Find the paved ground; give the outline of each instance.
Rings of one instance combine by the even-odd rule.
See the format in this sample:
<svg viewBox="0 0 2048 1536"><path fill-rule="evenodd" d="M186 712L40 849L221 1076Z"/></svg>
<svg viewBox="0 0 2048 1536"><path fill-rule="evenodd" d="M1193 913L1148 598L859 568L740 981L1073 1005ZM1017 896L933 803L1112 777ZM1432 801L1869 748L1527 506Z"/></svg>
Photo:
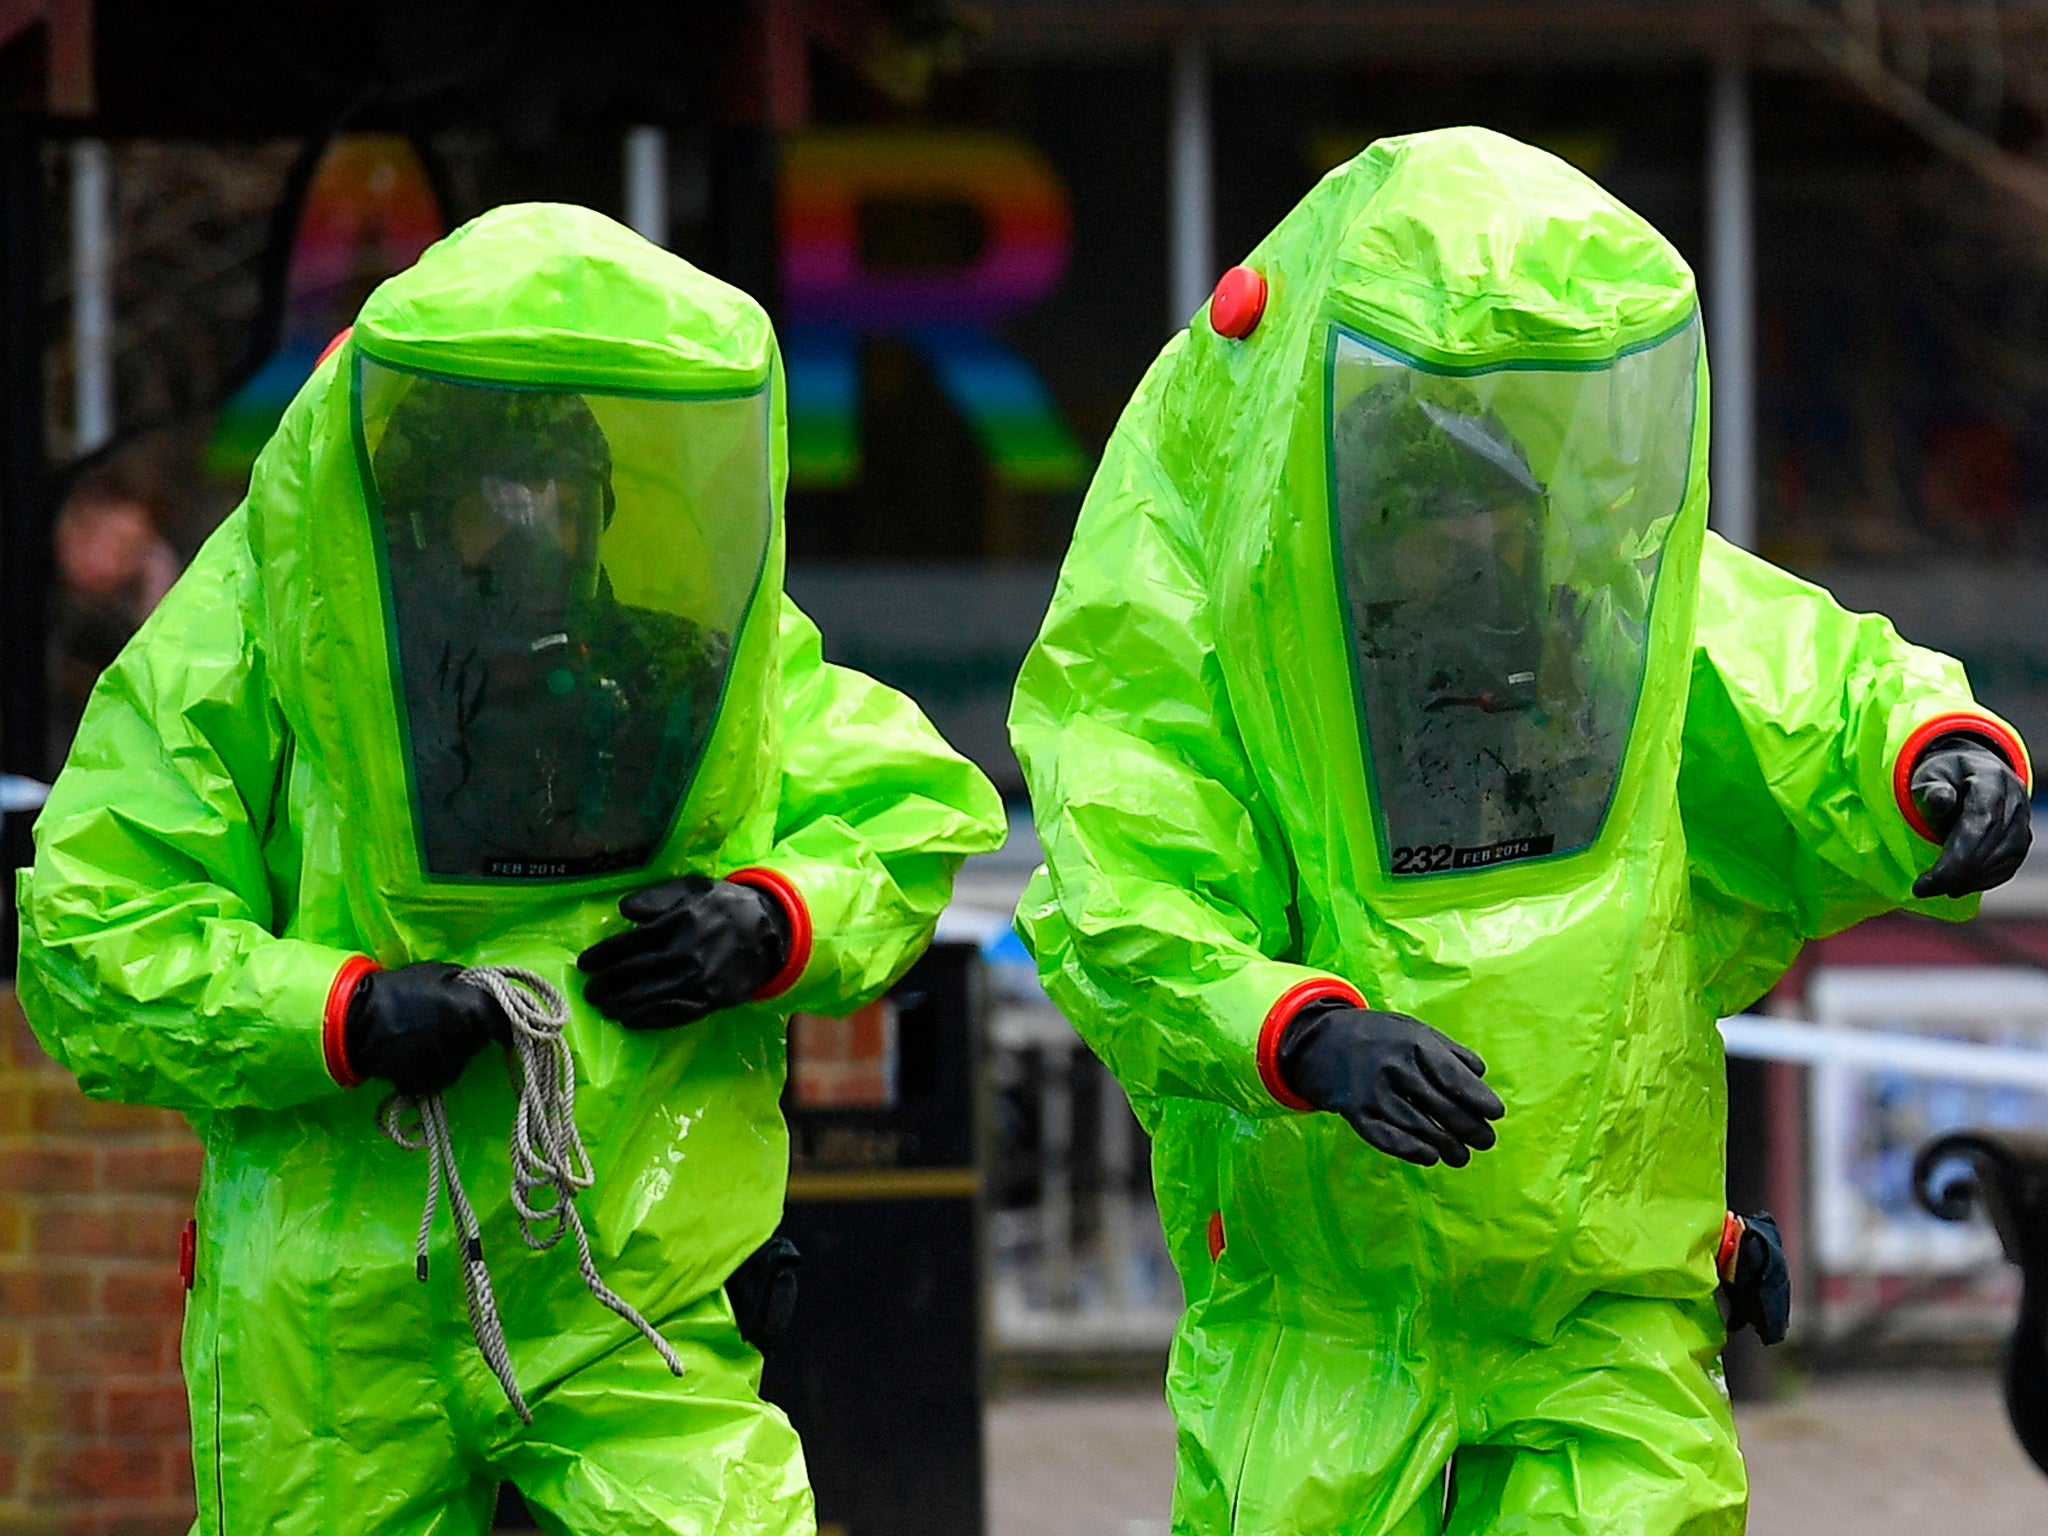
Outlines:
<svg viewBox="0 0 2048 1536"><path fill-rule="evenodd" d="M1740 1415L1753 1486L1750 1536L2041 1536L2048 1531L2048 1487L2010 1440L1992 1377L1972 1376L1853 1377L1822 1383L1784 1404L1750 1409ZM1071 1393L1011 1397L990 1410L991 1536L1166 1536L1173 1430L1165 1408L1150 1393Z"/></svg>
<svg viewBox="0 0 2048 1536"><path fill-rule="evenodd" d="M990 1406L987 1423L990 1488L988 1536L1167 1536L1172 1479L1173 1425L1162 1398L1157 1394L1077 1392L1007 1398Z"/></svg>
<svg viewBox="0 0 2048 1536"><path fill-rule="evenodd" d="M1752 1480L1751 1536L2040 1536L2048 1527L2048 1485L2013 1442L1993 1376L1875 1378L1827 1382L1786 1403L1739 1414Z"/></svg>

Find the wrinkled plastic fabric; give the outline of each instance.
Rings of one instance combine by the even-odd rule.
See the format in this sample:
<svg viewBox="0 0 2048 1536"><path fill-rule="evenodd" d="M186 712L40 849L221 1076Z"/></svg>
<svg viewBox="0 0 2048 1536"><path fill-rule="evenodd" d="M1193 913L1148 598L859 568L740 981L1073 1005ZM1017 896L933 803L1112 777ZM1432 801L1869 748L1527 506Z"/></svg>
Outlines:
<svg viewBox="0 0 2048 1536"><path fill-rule="evenodd" d="M327 1531L344 1509L354 1530L481 1530L482 1482L511 1476L560 1524L579 1531L796 1532L811 1524L795 1437L752 1393L758 1362L740 1343L717 1286L777 1225L786 1177L784 1014L800 1009L842 1014L882 991L927 944L961 857L999 843L1004 824L996 794L899 693L823 661L817 629L781 595L785 423L780 372L767 316L745 296L586 210L534 204L495 211L458 231L372 295L350 339L304 386L258 463L247 502L221 527L102 682L37 827L37 862L21 879L20 998L40 1038L91 1094L182 1109L206 1142L194 1294L185 1338L203 1532ZM720 706L683 805L646 868L579 880L435 882L421 866L375 543L352 431L351 374L359 358L445 376L600 395L768 394L772 538L749 585ZM445 1202L425 1286L414 1279L413 1245L429 1170L377 1131L378 1087L345 1093L326 1070L321 1021L336 971L357 952L392 966L423 959L530 967L569 995L579 1121L596 1184L579 1202L604 1279L682 1348L693 1373L681 1381L583 1286L572 1251L528 1252L507 1201L513 1092L501 1053L487 1050L445 1096L462 1174L479 1214L514 1364L537 1421L523 1436L471 1340ZM802 895L815 931L809 963L781 995L674 1031L628 1033L584 1005L574 956L620 926L620 894L687 871L718 875L748 866L776 871Z"/></svg>
<svg viewBox="0 0 2048 1536"><path fill-rule="evenodd" d="M1960 918L1972 902L1910 903L1910 883L1936 852L1910 829L1892 796L1893 761L1913 729L1937 713L1975 710L1961 667L1706 533L1707 387L1699 358L1684 492L1662 542L1639 696L1598 836L1580 851L1403 879L1390 869L1366 758L1330 503L1328 348L1344 330L1436 369L1597 367L1696 322L1694 279L1668 242L1587 179L1549 156L1479 129L1382 141L1329 174L1247 259L1271 289L1262 321L1241 343L1218 336L1200 314L1148 372L1110 440L1010 715L1047 856L1018 913L1051 994L1122 1083L1152 1135L1160 1213L1188 1299L1168 1378L1181 1432L1174 1529L1189 1532L1433 1532L1444 1526L1444 1466L1455 1462L1449 1530L1739 1531L1747 1492L1719 1374L1713 1250L1724 1220L1724 1062L1715 1017L1753 1002L1810 939L1898 905ZM1507 1109L1496 1146L1462 1170L1412 1167L1373 1151L1334 1116L1288 1112L1261 1080L1257 1043L1270 1011L1293 987L1333 976L1355 985L1372 1005L1412 1013L1481 1053Z"/></svg>

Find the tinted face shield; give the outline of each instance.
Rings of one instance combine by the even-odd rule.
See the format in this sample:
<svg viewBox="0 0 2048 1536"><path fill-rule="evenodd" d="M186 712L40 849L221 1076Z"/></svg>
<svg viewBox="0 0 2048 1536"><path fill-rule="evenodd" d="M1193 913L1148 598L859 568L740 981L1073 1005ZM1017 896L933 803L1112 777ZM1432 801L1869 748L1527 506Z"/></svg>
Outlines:
<svg viewBox="0 0 2048 1536"><path fill-rule="evenodd" d="M1396 877L1470 869L1582 848L1596 839L1621 771L1647 662L1650 608L1665 539L1684 498L1691 448L1698 329L1693 324L1653 345L1592 368L1514 365L1478 372L1435 372L1342 326L1331 333L1329 430L1333 515L1362 724L1387 866Z"/></svg>
<svg viewBox="0 0 2048 1536"><path fill-rule="evenodd" d="M738 398L654 398L488 385L392 369L362 356L356 365L359 438L381 549L387 609L423 867L433 878L558 879L640 866L653 857L682 805L718 714L736 637L758 580L771 532L766 389Z"/></svg>

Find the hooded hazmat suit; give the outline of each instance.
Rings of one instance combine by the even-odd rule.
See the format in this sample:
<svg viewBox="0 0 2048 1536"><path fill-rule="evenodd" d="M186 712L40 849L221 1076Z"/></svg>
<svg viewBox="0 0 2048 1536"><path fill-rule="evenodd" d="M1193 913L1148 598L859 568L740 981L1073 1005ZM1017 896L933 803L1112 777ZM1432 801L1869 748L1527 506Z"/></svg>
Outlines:
<svg viewBox="0 0 2048 1536"><path fill-rule="evenodd" d="M739 1339L720 1284L778 1223L786 1174L783 1016L797 1009L844 1013L885 988L926 944L960 858L998 843L1003 823L994 791L898 693L822 660L818 632L783 596L784 391L770 322L753 300L587 210L534 204L496 210L453 234L372 295L351 335L304 385L256 467L250 492L102 682L37 827L37 862L21 879L20 998L39 1036L91 1094L181 1109L205 1140L194 1288L184 1336L202 1533L482 1531L498 1480L515 1482L551 1530L718 1533L808 1531L812 1519L799 1448L786 1421L757 1397L759 1357ZM412 1262L428 1165L379 1134L376 1092L345 1092L335 1080L336 1011L363 959L528 966L569 995L579 1121L596 1179L580 1203L604 1279L666 1333L689 1369L677 1380L631 1326L593 1300L567 1247L528 1253L508 1202L507 1138L515 1098L500 1051L485 1050L445 1095L462 1177L479 1212L514 1367L535 1416L523 1429L472 1339L448 1216L438 1218L425 1285ZM619 895L675 874L742 872L782 903L793 947L767 998L678 1029L628 1032L584 1004L574 957L619 924Z"/></svg>
<svg viewBox="0 0 2048 1536"><path fill-rule="evenodd" d="M1246 260L1267 284L1263 316L1241 341L1217 334L1209 308L1155 362L1110 440L1010 716L1047 856L1018 913L1050 992L1125 1087L1153 1139L1159 1210L1188 1298L1167 1381L1180 1429L1174 1530L1198 1533L1739 1532L1747 1493L1719 1371L1714 1255L1724 1220L1724 1069L1716 1015L1752 1003L1809 939L1905 902L1934 854L1899 774L1932 735L1963 722L2027 772L2018 739L1974 704L1960 667L1706 533L1707 387L1692 273L1655 230L1552 157L1483 130L1452 130L1381 142L1327 176ZM1277 1040L1300 1007L1329 996L1414 1015L1479 1053L1506 1108L1497 1145L1461 1169L1398 1162L1299 1101L1276 1071ZM1970 903L1918 904L1960 918Z"/></svg>

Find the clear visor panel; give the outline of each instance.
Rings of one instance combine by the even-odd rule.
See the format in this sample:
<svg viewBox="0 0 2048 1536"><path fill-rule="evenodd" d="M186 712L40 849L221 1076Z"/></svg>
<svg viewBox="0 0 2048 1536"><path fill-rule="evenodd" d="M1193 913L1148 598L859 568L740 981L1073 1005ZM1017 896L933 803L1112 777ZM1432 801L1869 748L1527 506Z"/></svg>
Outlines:
<svg viewBox="0 0 2048 1536"><path fill-rule="evenodd" d="M742 397L654 398L491 386L413 374L359 359L358 410L384 574L423 863L432 877L501 879L562 878L637 867L651 860L687 793L718 713L734 645L762 567L771 532L767 389Z"/></svg>
<svg viewBox="0 0 2048 1536"><path fill-rule="evenodd" d="M1462 377L1431 373L1340 327L1334 334L1330 396L1331 467L1339 560L1374 794L1391 874L1413 876L1479 868L1586 847L1598 836L1623 763L1646 666L1651 602L1667 534L1684 501L1691 453L1698 337L1696 324L1598 369L1506 368Z"/></svg>

